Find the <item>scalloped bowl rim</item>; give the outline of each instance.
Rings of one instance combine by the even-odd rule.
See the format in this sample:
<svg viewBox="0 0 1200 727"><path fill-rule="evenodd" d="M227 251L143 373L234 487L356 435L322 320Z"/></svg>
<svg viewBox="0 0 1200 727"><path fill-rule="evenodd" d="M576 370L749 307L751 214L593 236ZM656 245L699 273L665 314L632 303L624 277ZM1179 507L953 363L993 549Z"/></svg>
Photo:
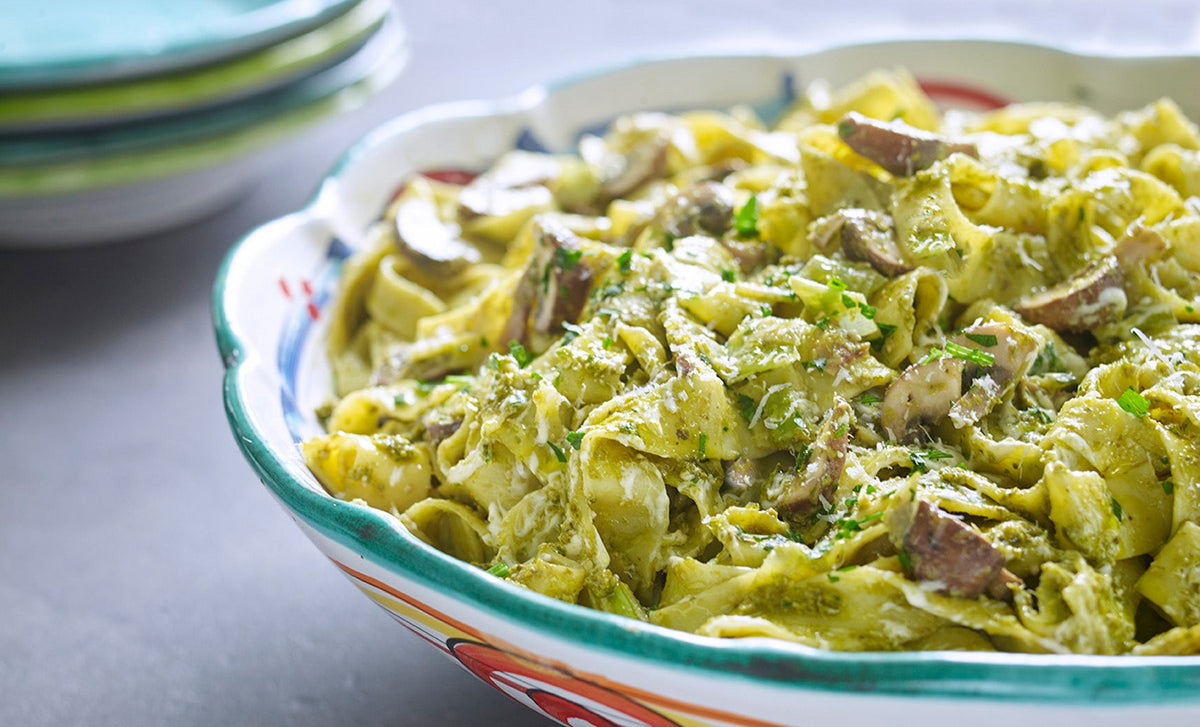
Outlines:
<svg viewBox="0 0 1200 727"><path fill-rule="evenodd" d="M1130 56L1085 53L1054 46L1001 40L933 38L839 44L811 48L687 55L650 55L570 75L497 100L458 101L419 108L381 125L349 149L329 173L305 208L252 230L232 247L220 266L213 292L213 316L218 346L225 366L224 397L228 420L241 450L278 501L307 525L374 564L495 615L564 640L665 667L806 690L900 696L1072 705L1200 705L1200 657L1097 656L962 652L850 652L828 651L765 638L726 640L693 635L571 605L507 583L422 543L389 514L343 501L309 488L289 472L283 456L268 445L244 397L243 380L258 367L271 365L270 352L261 352L238 334L228 312L230 272L249 251L312 224L332 232L339 226L335 210L345 174L381 145L427 125L477 117L528 116L558 92L611 73L652 65L712 59L759 59L787 62L835 50L918 44L964 43L1050 51L1079 60L1178 62L1197 59L1183 56Z"/></svg>

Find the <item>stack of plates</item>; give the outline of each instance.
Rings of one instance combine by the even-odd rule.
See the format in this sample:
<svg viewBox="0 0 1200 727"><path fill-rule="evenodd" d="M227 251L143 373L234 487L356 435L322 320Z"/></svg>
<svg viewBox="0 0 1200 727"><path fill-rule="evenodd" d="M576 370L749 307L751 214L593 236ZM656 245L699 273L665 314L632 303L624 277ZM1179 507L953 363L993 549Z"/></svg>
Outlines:
<svg viewBox="0 0 1200 727"><path fill-rule="evenodd" d="M280 141L315 122L351 108L391 81L405 63L408 42L389 0L112 0L108 2L31 0L8 7L0 27L0 244L30 246L60 246L104 241L168 228L219 208L271 163L271 151Z"/></svg>

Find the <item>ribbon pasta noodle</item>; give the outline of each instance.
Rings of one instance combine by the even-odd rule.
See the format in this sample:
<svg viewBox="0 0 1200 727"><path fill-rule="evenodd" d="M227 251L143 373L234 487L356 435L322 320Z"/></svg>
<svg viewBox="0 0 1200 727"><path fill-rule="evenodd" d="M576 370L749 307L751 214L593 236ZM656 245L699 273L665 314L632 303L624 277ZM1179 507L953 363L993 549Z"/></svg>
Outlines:
<svg viewBox="0 0 1200 727"><path fill-rule="evenodd" d="M939 112L905 71L875 72L839 90L814 89L770 129L746 109L623 116L604 135L583 137L577 156L511 152L467 184L411 179L345 269L328 336L337 398L319 412L328 432L302 444L307 464L331 494L390 512L428 544L549 597L700 634L723 637L765 636L842 650L948 649L1110 654L1200 654L1200 134L1169 99L1110 117L1068 104L1022 104L987 113Z"/></svg>

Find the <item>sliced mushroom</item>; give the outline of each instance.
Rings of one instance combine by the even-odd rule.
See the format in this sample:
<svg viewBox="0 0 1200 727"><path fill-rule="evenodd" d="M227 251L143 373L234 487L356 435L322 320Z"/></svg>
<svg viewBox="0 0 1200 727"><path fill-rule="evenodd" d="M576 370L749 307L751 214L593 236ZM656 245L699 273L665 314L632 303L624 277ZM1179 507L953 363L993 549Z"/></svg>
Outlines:
<svg viewBox="0 0 1200 727"><path fill-rule="evenodd" d="M561 165L550 155L513 151L502 157L493 169L477 177L461 190L459 196L459 213L463 220L481 216L504 216L519 210L550 205L553 200L553 194L547 186L561 174Z"/></svg>
<svg viewBox="0 0 1200 727"><path fill-rule="evenodd" d="M755 460L745 457L740 457L726 464L724 475L724 488L734 495L741 495L751 492L753 488L761 483L762 475Z"/></svg>
<svg viewBox="0 0 1200 727"><path fill-rule="evenodd" d="M896 176L909 176L954 153L963 153L977 158L979 152L973 144L930 133L900 122L887 123L870 118L856 112L850 112L839 121L837 127L840 138L858 154L871 160Z"/></svg>
<svg viewBox="0 0 1200 727"><path fill-rule="evenodd" d="M957 429L977 422L987 415L1016 385L1016 381L1026 374L1040 350L1040 343L1032 334L998 321L990 321L969 327L961 336L954 337L955 342L991 354L993 358L993 364L983 370L982 374L973 380L967 391L950 409L949 417ZM980 341L995 338L995 343L989 346Z"/></svg>
<svg viewBox="0 0 1200 727"><path fill-rule="evenodd" d="M667 172L667 162L668 138L666 134L656 134L637 144L622 157L619 168L613 173L603 179L600 186L600 192L605 201L624 197L650 180L663 177Z"/></svg>
<svg viewBox="0 0 1200 727"><path fill-rule="evenodd" d="M946 417L955 403L962 396L962 381L966 363L958 358L944 356L936 359L911 366L895 381L890 385L885 393L881 411L881 422L888 437L898 441L910 441L917 436L916 426L921 423L933 424Z"/></svg>
<svg viewBox="0 0 1200 727"><path fill-rule="evenodd" d="M1006 557L984 537L961 520L922 499L911 500L902 496L890 512L886 522L892 542L907 558L907 567L912 578L933 585L936 592L962 598L974 599L985 593L995 598L1005 599L1009 593L1009 584L1021 583L1018 578L1005 569Z"/></svg>
<svg viewBox="0 0 1200 727"><path fill-rule="evenodd" d="M732 256L737 262L740 271L744 274L749 274L762 266L767 259L769 251L769 244L755 240L744 240L721 238L720 243Z"/></svg>
<svg viewBox="0 0 1200 727"><path fill-rule="evenodd" d="M1130 225L1125 235L1116 242L1113 252L1122 270L1127 272L1135 268L1145 261L1156 258L1164 253L1169 247L1167 242L1158 231L1140 224Z"/></svg>
<svg viewBox="0 0 1200 727"><path fill-rule="evenodd" d="M837 241L848 259L868 262L875 270L889 277L900 275L914 268L906 262L896 239L896 231L891 217L885 213L862 209L844 209L813 223L813 242L820 249L830 249Z"/></svg>
<svg viewBox="0 0 1200 727"><path fill-rule="evenodd" d="M456 433L463 423L461 416L450 420L437 420L427 421L425 425L427 438L431 447L436 448L443 441Z"/></svg>
<svg viewBox="0 0 1200 727"><path fill-rule="evenodd" d="M537 256L543 282L536 291L531 324L532 330L544 334L558 331L564 322L576 323L587 301L594 275L589 263L582 259L581 241L567 228L556 224L542 223L535 232L541 243L542 255Z"/></svg>
<svg viewBox="0 0 1200 727"><path fill-rule="evenodd" d="M1060 284L1025 298L1013 307L1027 321L1043 324L1058 331L1083 332L1092 330L1101 325L1119 320L1126 308L1127 300L1123 290L1124 276L1116 257L1110 256L1086 267Z"/></svg>
<svg viewBox="0 0 1200 727"><path fill-rule="evenodd" d="M564 322L577 322L589 295L594 276L589 262L583 258L580 239L564 226L550 220L538 219L534 224L534 236L537 246L513 293L511 312L502 333L503 340L525 343L530 332L549 334L559 331Z"/></svg>
<svg viewBox="0 0 1200 727"><path fill-rule="evenodd" d="M461 239L457 224L443 222L438 215L435 201L429 197L414 194L398 204L394 221L397 250L424 274L438 276L453 276L469 266L481 262L479 251Z"/></svg>
<svg viewBox="0 0 1200 727"><path fill-rule="evenodd" d="M679 238L700 234L706 234L712 237L720 237L732 226L734 199L732 190L718 182L706 181L692 186L664 204L657 216L656 225L674 237Z"/></svg>
<svg viewBox="0 0 1200 727"><path fill-rule="evenodd" d="M812 444L808 462L802 471L786 470L777 472L768 487L768 500L783 516L794 519L800 519L818 510L824 499L827 503L836 490L844 469L850 427L852 423L852 411L848 403L840 397L835 397L834 406L820 428Z"/></svg>

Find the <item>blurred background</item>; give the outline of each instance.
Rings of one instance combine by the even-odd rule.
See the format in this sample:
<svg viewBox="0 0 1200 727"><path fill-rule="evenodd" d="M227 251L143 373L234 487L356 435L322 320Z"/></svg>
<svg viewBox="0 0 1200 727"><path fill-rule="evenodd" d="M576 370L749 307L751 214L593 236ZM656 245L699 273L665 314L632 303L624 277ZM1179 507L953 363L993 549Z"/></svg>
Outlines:
<svg viewBox="0 0 1200 727"><path fill-rule="evenodd" d="M1200 47L1200 13L1194 3L1013 2L1009 3L858 2L573 2L440 0L396 5L407 39L407 63L358 106L272 143L265 175L256 181L236 165L205 184L237 183L219 209L181 227L144 235L113 234L108 244L56 249L43 242L0 246L0 725L527 725L541 722L395 626L383 611L360 595L306 539L257 481L232 440L221 403L222 370L213 340L209 304L212 281L222 256L246 231L302 206L340 155L366 132L396 115L436 102L512 95L536 83L647 55L808 48L838 42L901 37L978 37L1041 41L1079 50L1128 54L1196 52ZM0 62L19 40L13 7L0 2ZM17 228L28 209L10 199L0 205L0 230ZM101 222L82 207L54 212L77 230ZM0 89L0 122L20 100L16 91ZM146 193L129 214L170 203ZM104 6L119 15L138 3L126 0ZM0 154L0 193L9 177Z"/></svg>

